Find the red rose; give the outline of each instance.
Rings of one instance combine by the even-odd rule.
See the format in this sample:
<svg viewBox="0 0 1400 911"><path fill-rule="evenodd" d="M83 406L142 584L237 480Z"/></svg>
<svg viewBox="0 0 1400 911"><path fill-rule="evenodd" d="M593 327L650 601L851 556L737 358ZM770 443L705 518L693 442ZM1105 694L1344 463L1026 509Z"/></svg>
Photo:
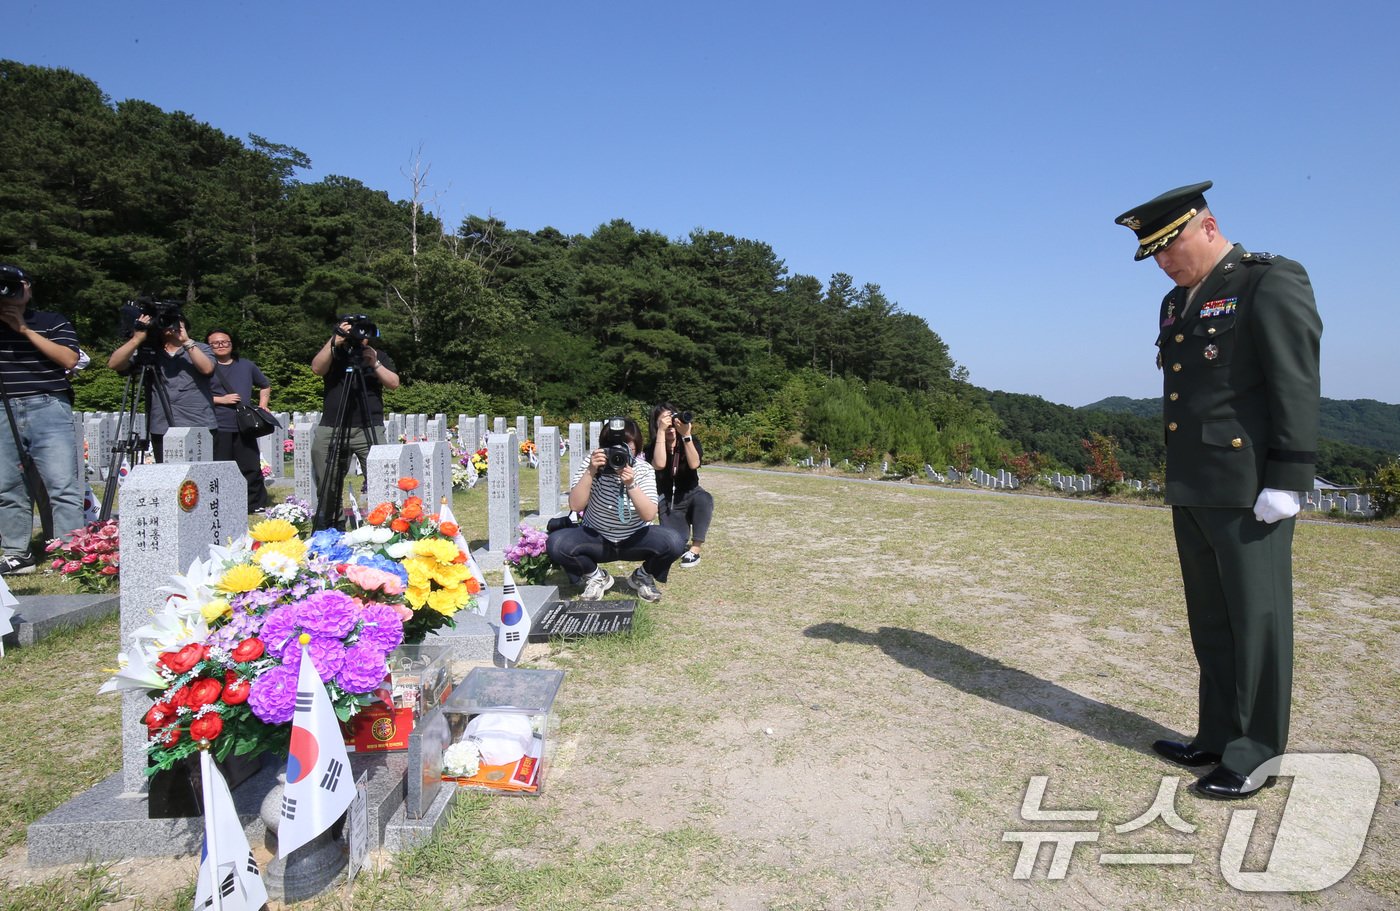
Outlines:
<svg viewBox="0 0 1400 911"><path fill-rule="evenodd" d="M236 705L243 704L249 698L251 685L249 681L235 677L235 679L228 680L223 691L223 701L229 705Z"/></svg>
<svg viewBox="0 0 1400 911"><path fill-rule="evenodd" d="M265 647L262 641L254 636L240 642L231 652L231 656L234 661L240 663L254 660L264 655Z"/></svg>
<svg viewBox="0 0 1400 911"><path fill-rule="evenodd" d="M190 687L186 685L170 692L166 699L171 705L177 708L189 706Z"/></svg>
<svg viewBox="0 0 1400 911"><path fill-rule="evenodd" d="M218 700L223 689L223 685L216 679L204 677L196 680L190 685L189 690L188 704L191 709L197 711L205 706Z"/></svg>
<svg viewBox="0 0 1400 911"><path fill-rule="evenodd" d="M159 664L177 675L186 673L207 657L207 647L201 644L193 643L182 648L177 652L168 652L161 655L158 660Z"/></svg>
<svg viewBox="0 0 1400 911"><path fill-rule="evenodd" d="M152 705L145 716L144 721L153 732L176 718L175 705L163 700Z"/></svg>
<svg viewBox="0 0 1400 911"><path fill-rule="evenodd" d="M397 486L400 490L407 491L411 491L417 488L419 484L417 480L413 478L402 478L397 481Z"/></svg>
<svg viewBox="0 0 1400 911"><path fill-rule="evenodd" d="M221 716L215 712L210 712L192 722L190 726L190 735L192 739L212 741L218 737L222 731L223 723Z"/></svg>

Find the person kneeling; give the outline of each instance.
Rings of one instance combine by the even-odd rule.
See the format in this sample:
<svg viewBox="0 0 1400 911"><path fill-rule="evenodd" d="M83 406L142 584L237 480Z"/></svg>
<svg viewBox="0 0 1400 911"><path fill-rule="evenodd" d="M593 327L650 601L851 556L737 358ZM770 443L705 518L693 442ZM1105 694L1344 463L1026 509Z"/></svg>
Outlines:
<svg viewBox="0 0 1400 911"><path fill-rule="evenodd" d="M573 583L584 582L582 600L597 600L614 585L614 578L598 564L622 560L644 561L625 581L643 600L654 602L662 598L657 582L666 582L671 566L686 548L686 543L676 531L650 523L657 517L659 500L654 469L639 457L642 435L635 421L615 416L607 421L599 439L599 448L593 451L569 490L569 509L581 514L581 524L550 533L546 552L555 563L563 567Z"/></svg>

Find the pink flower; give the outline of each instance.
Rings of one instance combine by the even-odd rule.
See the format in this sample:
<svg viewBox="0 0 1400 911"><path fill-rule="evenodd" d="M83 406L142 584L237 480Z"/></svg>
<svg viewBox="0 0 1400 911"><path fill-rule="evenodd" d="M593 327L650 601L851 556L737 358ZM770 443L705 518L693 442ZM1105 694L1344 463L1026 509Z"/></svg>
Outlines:
<svg viewBox="0 0 1400 911"><path fill-rule="evenodd" d="M400 620L406 623L413 618L413 610L406 605L402 604L395 604L390 605L398 615Z"/></svg>
<svg viewBox="0 0 1400 911"><path fill-rule="evenodd" d="M58 558L52 562L51 567L54 570L61 570L65 563L65 562L62 558Z"/></svg>
<svg viewBox="0 0 1400 911"><path fill-rule="evenodd" d="M78 571L82 566L80 562L70 560L63 565L62 570L65 574L70 574Z"/></svg>
<svg viewBox="0 0 1400 911"><path fill-rule="evenodd" d="M367 592L380 591L389 596L401 595L404 591L404 583L397 575L370 567L355 564L346 567L345 575L356 586Z"/></svg>
<svg viewBox="0 0 1400 911"><path fill-rule="evenodd" d="M80 562L87 565L97 562L98 556L92 553L86 553L80 557Z"/></svg>

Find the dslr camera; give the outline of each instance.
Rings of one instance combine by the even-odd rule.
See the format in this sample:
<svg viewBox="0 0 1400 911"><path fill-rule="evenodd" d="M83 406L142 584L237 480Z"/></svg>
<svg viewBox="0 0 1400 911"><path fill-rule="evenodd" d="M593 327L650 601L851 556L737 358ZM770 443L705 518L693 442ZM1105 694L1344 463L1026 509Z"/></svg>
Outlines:
<svg viewBox="0 0 1400 911"><path fill-rule="evenodd" d="M604 451L606 462L602 471L609 473L617 473L633 464L634 458L632 449L625 435L626 421L621 417L612 417L607 420L600 435L599 442Z"/></svg>
<svg viewBox="0 0 1400 911"><path fill-rule="evenodd" d="M147 341L152 344L158 342L160 334L168 330L178 330L184 318L181 301L158 299L150 295L143 294L134 300L126 302L119 310L120 329L123 337L129 338L141 327L137 321L140 316L147 316L151 319L145 328L147 332Z"/></svg>
<svg viewBox="0 0 1400 911"><path fill-rule="evenodd" d="M22 297L24 289L23 285L28 278L23 270L16 266L4 264L0 266L0 299L12 300Z"/></svg>

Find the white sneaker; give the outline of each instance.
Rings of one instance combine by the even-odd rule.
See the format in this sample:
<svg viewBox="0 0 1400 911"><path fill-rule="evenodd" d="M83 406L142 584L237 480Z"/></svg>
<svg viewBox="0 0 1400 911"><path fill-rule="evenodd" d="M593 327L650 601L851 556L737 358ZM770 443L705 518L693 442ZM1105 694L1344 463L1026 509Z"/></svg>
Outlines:
<svg viewBox="0 0 1400 911"><path fill-rule="evenodd" d="M692 551L688 551L679 559L679 565L683 568L692 568L698 565L701 560L701 554Z"/></svg>
<svg viewBox="0 0 1400 911"><path fill-rule="evenodd" d="M599 566L585 581L585 586L579 599L586 601L593 601L600 600L607 591L613 587L614 578Z"/></svg>
<svg viewBox="0 0 1400 911"><path fill-rule="evenodd" d="M626 580L626 584L635 591L638 596L647 602L657 602L661 600L662 595L653 577L643 568L639 566Z"/></svg>

